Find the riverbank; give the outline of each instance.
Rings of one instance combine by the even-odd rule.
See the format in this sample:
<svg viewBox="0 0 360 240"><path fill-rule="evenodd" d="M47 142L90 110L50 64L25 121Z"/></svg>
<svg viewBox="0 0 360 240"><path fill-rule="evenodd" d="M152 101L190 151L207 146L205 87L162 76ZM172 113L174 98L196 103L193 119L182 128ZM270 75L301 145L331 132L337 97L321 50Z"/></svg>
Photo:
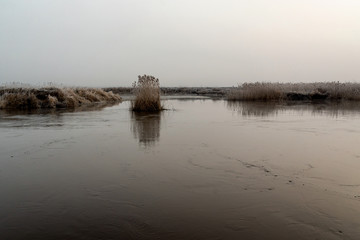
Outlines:
<svg viewBox="0 0 360 240"><path fill-rule="evenodd" d="M228 100L241 101L322 101L326 100L335 101L347 100L352 101L360 101L360 83L321 82L311 83L279 83L257 82L255 83L245 83L233 89L228 93L227 98Z"/></svg>
<svg viewBox="0 0 360 240"><path fill-rule="evenodd" d="M167 96L171 95L196 96L204 96L214 98L223 98L232 101L306 101L339 101L343 100L350 101L360 101L360 83L319 82L311 83L281 83L259 82L254 83L244 83L236 87L161 87L161 94ZM110 91L122 95L132 95L132 88L120 87L114 87L112 88L103 88L104 91Z"/></svg>
<svg viewBox="0 0 360 240"><path fill-rule="evenodd" d="M73 108L94 103L108 103L121 101L121 97L118 95L111 92L105 92L104 90L95 88L61 88L55 87L33 88L10 88L2 87L0 90L0 109L29 109L52 108Z"/></svg>
<svg viewBox="0 0 360 240"><path fill-rule="evenodd" d="M242 84L237 87L161 87L161 96L188 96L207 97L232 101L240 101L285 102L313 102L326 101L330 102L337 101L360 101L360 83L319 82L315 83L275 83L258 82L254 83L246 83ZM31 87L2 87L0 90L0 109L7 109L11 108L16 109L57 108L72 108L91 103L103 102L117 102L122 100L121 96L131 99L133 88L129 87L87 88L45 87L41 88Z"/></svg>
<svg viewBox="0 0 360 240"><path fill-rule="evenodd" d="M222 98L226 97L231 90L235 88L232 87L160 87L162 95L190 95L199 96L218 97ZM108 92L110 91L116 94L118 94L123 95L121 94L127 95L132 94L132 88L130 87L110 87L108 88L103 88L104 91Z"/></svg>

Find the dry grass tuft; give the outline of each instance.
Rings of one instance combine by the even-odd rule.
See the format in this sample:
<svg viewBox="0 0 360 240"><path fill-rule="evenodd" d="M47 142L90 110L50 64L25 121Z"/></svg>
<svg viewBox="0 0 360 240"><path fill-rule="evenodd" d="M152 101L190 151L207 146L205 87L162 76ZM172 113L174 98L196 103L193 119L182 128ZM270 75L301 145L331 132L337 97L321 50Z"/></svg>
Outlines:
<svg viewBox="0 0 360 240"><path fill-rule="evenodd" d="M133 92L135 95L135 99L131 103L131 110L138 112L158 112L164 109L161 104L160 97L160 92L159 79L152 76L142 75L144 76L138 76L138 81L133 83Z"/></svg>
<svg viewBox="0 0 360 240"><path fill-rule="evenodd" d="M275 85L271 83L244 83L244 84L240 86L236 89L231 91L228 95L228 99L231 100L240 100L255 101L253 100L266 101L277 100L281 98L282 94L281 90L278 85Z"/></svg>
<svg viewBox="0 0 360 240"><path fill-rule="evenodd" d="M294 101L299 100L360 100L360 83L350 83L328 82L306 83L271 83L258 82L254 83L245 83L230 91L227 97L228 100L255 101L271 101L290 100Z"/></svg>
<svg viewBox="0 0 360 240"><path fill-rule="evenodd" d="M0 89L0 109L26 109L49 108L74 108L86 104L102 102L114 102L121 101L121 97L111 92L106 92L100 89L90 88L59 88L55 87L33 88L28 87L26 88L10 88L4 87Z"/></svg>

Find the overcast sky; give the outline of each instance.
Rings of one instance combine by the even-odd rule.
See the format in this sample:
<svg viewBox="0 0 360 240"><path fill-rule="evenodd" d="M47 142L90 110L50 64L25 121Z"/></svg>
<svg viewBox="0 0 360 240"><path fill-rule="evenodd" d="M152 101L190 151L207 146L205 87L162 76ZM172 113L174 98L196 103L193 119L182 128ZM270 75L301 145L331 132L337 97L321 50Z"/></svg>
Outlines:
<svg viewBox="0 0 360 240"><path fill-rule="evenodd" d="M79 86L130 86L139 74L149 74L158 77L162 86L235 86L239 83L259 81L301 82L322 81L360 81L360 0L181 0L0 0L0 83L10 82L37 83L51 82Z"/></svg>

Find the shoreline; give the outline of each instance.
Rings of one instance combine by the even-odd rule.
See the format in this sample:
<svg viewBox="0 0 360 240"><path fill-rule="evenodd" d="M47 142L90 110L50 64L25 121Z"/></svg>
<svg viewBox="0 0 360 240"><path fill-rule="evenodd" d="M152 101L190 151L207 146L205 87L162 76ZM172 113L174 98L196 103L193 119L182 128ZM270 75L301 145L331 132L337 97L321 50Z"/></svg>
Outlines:
<svg viewBox="0 0 360 240"><path fill-rule="evenodd" d="M122 98L118 95L111 92L106 92L101 89L95 88L63 88L53 87L31 88L4 88L0 88L0 109L52 109L77 108L81 106L94 104L95 103L106 103L121 102Z"/></svg>
<svg viewBox="0 0 360 240"><path fill-rule="evenodd" d="M183 96L206 97L214 99L223 99L228 101L251 102L273 102L306 103L314 104L317 103L336 103L344 101L360 101L360 83L317 82L315 83L274 83L259 82L255 83L245 83L236 87L160 87L161 96L165 97L174 96ZM124 99L129 100L134 96L132 92L132 87L83 88L57 87L8 87L4 86L0 88L0 109L29 109L52 108L73 108L93 103L105 103L120 102Z"/></svg>
<svg viewBox="0 0 360 240"><path fill-rule="evenodd" d="M234 87L160 87L161 94L164 95L196 95L200 96L217 97L226 97ZM132 87L109 87L105 88L101 88L106 92L112 92L115 94L119 94L132 95Z"/></svg>

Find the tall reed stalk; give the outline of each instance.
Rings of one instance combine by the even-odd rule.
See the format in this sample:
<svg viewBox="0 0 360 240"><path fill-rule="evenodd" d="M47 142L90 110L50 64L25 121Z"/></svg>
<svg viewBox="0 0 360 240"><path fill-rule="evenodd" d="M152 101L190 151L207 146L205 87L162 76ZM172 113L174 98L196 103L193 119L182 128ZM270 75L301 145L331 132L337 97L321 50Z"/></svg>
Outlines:
<svg viewBox="0 0 360 240"><path fill-rule="evenodd" d="M160 90L159 79L152 76L144 75L142 76L138 76L138 81L133 83L133 92L135 95L135 99L131 103L131 107L132 111L141 112L158 112L164 109L161 104L160 97Z"/></svg>

